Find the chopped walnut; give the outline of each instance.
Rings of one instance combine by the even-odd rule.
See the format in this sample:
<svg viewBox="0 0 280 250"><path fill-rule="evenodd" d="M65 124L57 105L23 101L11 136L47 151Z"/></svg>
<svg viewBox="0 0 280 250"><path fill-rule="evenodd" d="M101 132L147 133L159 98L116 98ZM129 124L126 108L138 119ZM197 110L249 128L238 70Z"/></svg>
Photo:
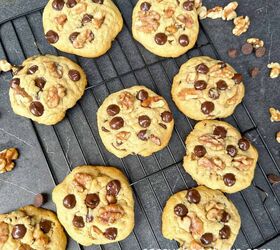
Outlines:
<svg viewBox="0 0 280 250"><path fill-rule="evenodd" d="M103 234L103 232L96 226L92 226L90 232L92 238L95 239L99 238L101 234L102 236Z"/></svg>
<svg viewBox="0 0 280 250"><path fill-rule="evenodd" d="M114 223L121 218L122 218L125 213L124 209L119 205L115 204L110 204L106 206L99 209L99 213L98 218L102 223L106 224L110 224Z"/></svg>
<svg viewBox="0 0 280 250"><path fill-rule="evenodd" d="M5 59L1 59L0 62L0 74L3 70L3 72L7 72L11 70L12 69L12 65L6 60Z"/></svg>
<svg viewBox="0 0 280 250"><path fill-rule="evenodd" d="M161 97L157 96L152 96L154 97L149 97L143 101L142 100L141 105L142 107L146 107L153 108L162 107L164 106L164 102Z"/></svg>
<svg viewBox="0 0 280 250"><path fill-rule="evenodd" d="M12 170L16 164L12 161L18 159L19 155L17 149L15 148L9 148L0 152L0 173L8 172Z"/></svg>
<svg viewBox="0 0 280 250"><path fill-rule="evenodd" d="M1 248L8 239L9 235L9 228L8 224L4 223L5 222L0 222L0 246Z"/></svg>
<svg viewBox="0 0 280 250"><path fill-rule="evenodd" d="M200 94L201 96L201 91L199 91L193 88L184 88L178 93L178 97L182 100L195 99L199 97Z"/></svg>
<svg viewBox="0 0 280 250"><path fill-rule="evenodd" d="M55 62L51 61L46 61L45 63L46 67L49 71L52 76L56 78L61 79L63 75L63 69L61 65Z"/></svg>
<svg viewBox="0 0 280 250"><path fill-rule="evenodd" d="M164 11L164 17L166 18L170 18L174 15L175 11L173 7L169 7L165 10Z"/></svg>
<svg viewBox="0 0 280 250"><path fill-rule="evenodd" d="M179 218L177 221L179 225L179 227L188 232L190 232L191 220L188 216L183 217L185 218Z"/></svg>
<svg viewBox="0 0 280 250"><path fill-rule="evenodd" d="M119 95L119 101L118 103L120 104L121 108L128 110L132 108L135 100L134 94L133 96L130 92L125 91L123 92Z"/></svg>
<svg viewBox="0 0 280 250"><path fill-rule="evenodd" d="M212 134L206 134L201 136L198 139L198 141L207 147L208 147L215 151L223 150L225 145L224 139L222 138L218 138L220 137Z"/></svg>
<svg viewBox="0 0 280 250"><path fill-rule="evenodd" d="M264 41L258 38L248 38L247 41L247 43L252 44L253 48L254 48L256 49L264 46Z"/></svg>
<svg viewBox="0 0 280 250"><path fill-rule="evenodd" d="M90 29L86 29L82 31L76 38L73 42L73 44L74 48L79 49L79 48L83 48L85 46L86 42L90 42L94 40L94 35Z"/></svg>
<svg viewBox="0 0 280 250"><path fill-rule="evenodd" d="M165 28L165 31L169 34L173 34L177 32L177 30L178 30L176 25L174 24L170 25Z"/></svg>
<svg viewBox="0 0 280 250"><path fill-rule="evenodd" d="M135 23L137 24L135 25L137 30L147 33L150 33L157 30L160 24L159 19L160 21L160 17L161 17L159 13L155 11L140 11L138 15L139 20Z"/></svg>
<svg viewBox="0 0 280 250"><path fill-rule="evenodd" d="M270 78L275 78L279 77L280 73L280 64L278 63L271 63L266 66L270 69L271 69L270 76Z"/></svg>
<svg viewBox="0 0 280 250"><path fill-rule="evenodd" d="M226 100L228 101L226 103L229 105L235 104L239 98L239 88L236 88L236 90L233 96Z"/></svg>
<svg viewBox="0 0 280 250"><path fill-rule="evenodd" d="M213 171L225 169L226 166L224 162L218 157L206 158L208 157L201 157L203 158L199 158L198 163L199 166L201 166L210 170L215 170Z"/></svg>
<svg viewBox="0 0 280 250"><path fill-rule="evenodd" d="M280 111L274 108L270 108L269 110L271 117L270 119L272 123L273 122L275 121L278 122L280 121Z"/></svg>
<svg viewBox="0 0 280 250"><path fill-rule="evenodd" d="M152 142L159 146L161 145L161 141L160 138L159 138L156 136L152 134L151 133L150 139Z"/></svg>
<svg viewBox="0 0 280 250"><path fill-rule="evenodd" d="M58 84L57 86L53 86L50 88L49 88L47 96L47 102L46 102L48 107L50 108L54 108L58 106L61 99L62 98L66 95L66 90L62 85Z"/></svg>
<svg viewBox="0 0 280 250"><path fill-rule="evenodd" d="M279 132L277 132L276 136L276 140L279 144L280 142L280 130Z"/></svg>
<svg viewBox="0 0 280 250"><path fill-rule="evenodd" d="M56 17L55 18L56 23L59 25L63 26L67 20L67 16L64 14L62 14Z"/></svg>
<svg viewBox="0 0 280 250"><path fill-rule="evenodd" d="M241 171L247 171L252 165L254 161L253 159L243 155L238 155L235 157L234 158L232 162L233 167L234 167Z"/></svg>
<svg viewBox="0 0 280 250"><path fill-rule="evenodd" d="M131 135L131 133L129 132L123 131L116 134L116 139L117 145L122 145L123 143L124 142L128 140Z"/></svg>
<svg viewBox="0 0 280 250"><path fill-rule="evenodd" d="M190 232L195 235L197 235L201 236L203 233L203 222L198 218L194 212L190 212L189 211L188 216L191 220Z"/></svg>
<svg viewBox="0 0 280 250"><path fill-rule="evenodd" d="M238 5L238 4L235 0L234 2L230 2L227 6L224 7L222 14L222 19L225 20L232 20L237 17L237 14L235 10L237 9Z"/></svg>
<svg viewBox="0 0 280 250"><path fill-rule="evenodd" d="M81 2L77 4L74 8L74 13L78 15L82 13L86 12L87 8L87 3Z"/></svg>
<svg viewBox="0 0 280 250"><path fill-rule="evenodd" d="M235 18L234 21L233 20L235 26L232 32L234 35L239 36L244 33L248 30L250 24L250 20L248 16L239 16Z"/></svg>
<svg viewBox="0 0 280 250"><path fill-rule="evenodd" d="M214 19L221 18L222 16L223 11L223 7L219 6L215 6L217 7L212 8L208 10L207 11L207 15L205 15L209 18Z"/></svg>
<svg viewBox="0 0 280 250"><path fill-rule="evenodd" d="M186 27L189 28L191 28L194 22L191 16L187 14L181 14L175 18Z"/></svg>
<svg viewBox="0 0 280 250"><path fill-rule="evenodd" d="M101 12L97 12L97 14L96 12L92 21L93 24L96 29L99 29L101 27L105 20L105 15Z"/></svg>
<svg viewBox="0 0 280 250"><path fill-rule="evenodd" d="M220 63L218 63L210 67L209 71L209 75L214 77L231 78L233 77L235 73L228 67L222 67L222 64Z"/></svg>
<svg viewBox="0 0 280 250"><path fill-rule="evenodd" d="M88 174L84 173L76 173L74 177L74 179L72 183L75 188L80 192L82 192L86 189L89 189L90 183L91 185L92 177L92 176Z"/></svg>
<svg viewBox="0 0 280 250"><path fill-rule="evenodd" d="M224 204L216 202L216 201L211 200L205 205L205 209L207 213L206 214L206 218L211 221L221 221L225 206Z"/></svg>
<svg viewBox="0 0 280 250"><path fill-rule="evenodd" d="M206 18L207 16L207 8L204 6L199 7L197 10L197 14L198 12L199 17L201 20Z"/></svg>

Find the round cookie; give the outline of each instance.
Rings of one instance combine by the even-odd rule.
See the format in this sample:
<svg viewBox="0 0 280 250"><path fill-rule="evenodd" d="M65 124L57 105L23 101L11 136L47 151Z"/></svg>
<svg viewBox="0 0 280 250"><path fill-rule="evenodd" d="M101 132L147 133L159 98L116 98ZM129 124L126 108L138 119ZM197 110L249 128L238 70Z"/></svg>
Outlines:
<svg viewBox="0 0 280 250"><path fill-rule="evenodd" d="M27 250L32 249L36 250L49 249L64 250L66 249L67 239L62 227L54 213L48 210L31 206L26 206L7 214L0 214L0 249L3 250Z"/></svg>
<svg viewBox="0 0 280 250"><path fill-rule="evenodd" d="M207 57L204 56L200 57L194 57L181 66L179 73L175 76L172 87L172 97L178 108L187 116L193 119L198 120L222 118L229 116L233 113L236 107L243 99L245 92L242 75L237 73L231 66L223 62Z"/></svg>
<svg viewBox="0 0 280 250"><path fill-rule="evenodd" d="M171 196L167 202L162 215L162 233L165 238L178 241L182 250L203 250L210 249L227 250L231 249L239 231L241 224L240 217L236 208L232 202L225 197L223 193L217 190L212 190L200 185L199 187L179 192Z"/></svg>
<svg viewBox="0 0 280 250"><path fill-rule="evenodd" d="M133 37L145 47L149 51L159 56L166 57L177 57L185 53L194 46L197 40L199 29L198 17L194 1L188 0L184 1L164 0L139 0L133 11L132 22L132 27Z"/></svg>
<svg viewBox="0 0 280 250"><path fill-rule="evenodd" d="M73 107L83 94L87 83L86 76L81 67L65 57L59 57L51 55L39 56L41 55L27 58L14 74L13 78L10 82L10 89L9 93L12 109L17 114L29 118L39 123L47 125L52 125L57 123L63 119L67 109Z"/></svg>
<svg viewBox="0 0 280 250"><path fill-rule="evenodd" d="M212 121L207 120L197 123L193 131L187 136L186 143L187 152L183 164L186 171L199 183L213 189L218 189L224 192L231 193L237 192L248 187L251 184L254 174L258 157L258 153L254 146L245 138L232 126L225 122L219 121Z"/></svg>
<svg viewBox="0 0 280 250"><path fill-rule="evenodd" d="M99 134L107 150L120 158L124 157L130 154L138 154L142 156L148 156L164 148L168 143L172 134L174 123L173 116L169 108L167 103L163 98L147 88L143 86L136 86L116 92L106 98L100 107L97 113L97 119Z"/></svg>
<svg viewBox="0 0 280 250"><path fill-rule="evenodd" d="M115 4L110 0L50 0L44 9L43 18L43 25L46 39L53 46L62 51L78 55L91 58L100 56L106 53L110 49L112 42L123 27L123 20L121 14Z"/></svg>
<svg viewBox="0 0 280 250"><path fill-rule="evenodd" d="M134 226L134 203L132 191L126 178L121 171L113 167L87 166L81 166L76 168L66 177L62 183L55 187L52 194L54 203L56 204L58 217L60 221L70 236L79 243L86 246L94 244L104 244L111 243L125 239L131 232Z"/></svg>

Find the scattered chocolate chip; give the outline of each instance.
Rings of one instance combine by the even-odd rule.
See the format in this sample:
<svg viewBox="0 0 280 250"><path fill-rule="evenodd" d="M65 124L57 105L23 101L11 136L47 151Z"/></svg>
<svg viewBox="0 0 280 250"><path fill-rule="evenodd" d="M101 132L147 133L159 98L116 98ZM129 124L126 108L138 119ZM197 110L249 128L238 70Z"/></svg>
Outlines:
<svg viewBox="0 0 280 250"><path fill-rule="evenodd" d="M202 113L206 114L207 115L213 112L213 111L215 107L213 102L206 101L201 104L201 109Z"/></svg>
<svg viewBox="0 0 280 250"><path fill-rule="evenodd" d="M106 110L108 115L113 116L117 115L120 111L120 109L118 105L112 104L108 106Z"/></svg>
<svg viewBox="0 0 280 250"><path fill-rule="evenodd" d="M253 67L252 70L251 68L249 72L251 77L254 78L260 73L260 69L257 67Z"/></svg>
<svg viewBox="0 0 280 250"><path fill-rule="evenodd" d="M143 2L140 6L140 9L143 11L149 11L150 7L151 9L151 4L147 2Z"/></svg>
<svg viewBox="0 0 280 250"><path fill-rule="evenodd" d="M69 39L72 44L74 41L75 41L77 37L80 33L78 32L74 32L70 34Z"/></svg>
<svg viewBox="0 0 280 250"><path fill-rule="evenodd" d="M200 158L204 156L206 153L207 152L204 146L200 145L196 145L194 148L194 153L196 156Z"/></svg>
<svg viewBox="0 0 280 250"><path fill-rule="evenodd" d="M170 123L173 119L173 114L172 113L168 111L163 111L165 112L161 113L161 117L162 121L166 123Z"/></svg>
<svg viewBox="0 0 280 250"><path fill-rule="evenodd" d="M274 185L280 183L280 176L278 175L271 174L267 175L267 177L270 183Z"/></svg>
<svg viewBox="0 0 280 250"><path fill-rule="evenodd" d="M136 98L141 101L143 101L147 99L148 97L148 92L146 90L142 89L143 90L138 91L138 94L137 92Z"/></svg>
<svg viewBox="0 0 280 250"><path fill-rule="evenodd" d="M149 127L151 123L151 119L146 115L143 115L138 117L138 122L141 127L145 128Z"/></svg>
<svg viewBox="0 0 280 250"><path fill-rule="evenodd" d="M117 130L123 127L124 125L124 120L120 117L114 117L109 123L110 127L115 130Z"/></svg>
<svg viewBox="0 0 280 250"><path fill-rule="evenodd" d="M228 56L231 58L236 58L238 55L238 50L234 48L230 48L228 51Z"/></svg>
<svg viewBox="0 0 280 250"><path fill-rule="evenodd" d="M67 0L66 6L69 8L73 8L77 3L76 0Z"/></svg>
<svg viewBox="0 0 280 250"><path fill-rule="evenodd" d="M228 145L226 148L227 154L231 156L231 157L235 157L237 154L237 148L236 147L232 145Z"/></svg>
<svg viewBox="0 0 280 250"><path fill-rule="evenodd" d="M192 11L194 8L194 1L188 0L183 3L183 8L188 11Z"/></svg>
<svg viewBox="0 0 280 250"><path fill-rule="evenodd" d="M75 195L71 194L67 195L63 200L63 204L65 208L71 209L75 207L76 205L76 200Z"/></svg>
<svg viewBox="0 0 280 250"><path fill-rule="evenodd" d="M103 233L106 238L110 240L115 240L117 236L118 230L117 232L117 228L107 228L104 233Z"/></svg>
<svg viewBox="0 0 280 250"><path fill-rule="evenodd" d="M38 77L40 78L36 78L35 81L35 86L37 86L41 91L44 87L46 83L46 80L42 77Z"/></svg>
<svg viewBox="0 0 280 250"><path fill-rule="evenodd" d="M91 22L93 18L93 15L88 14L84 14L83 18L82 19L82 24L84 25Z"/></svg>
<svg viewBox="0 0 280 250"><path fill-rule="evenodd" d="M208 95L211 99L215 100L219 98L220 94L217 88L213 87L215 88L210 88L208 92Z"/></svg>
<svg viewBox="0 0 280 250"><path fill-rule="evenodd" d="M49 232L52 227L52 222L48 220L44 220L42 221L41 221L39 225L41 230L46 234Z"/></svg>
<svg viewBox="0 0 280 250"><path fill-rule="evenodd" d="M147 134L147 130L142 130L137 133L137 137L141 140L146 141L148 140L148 138L146 134Z"/></svg>
<svg viewBox="0 0 280 250"><path fill-rule="evenodd" d="M167 129L167 126L165 124L161 123L158 124L162 127L162 128Z"/></svg>
<svg viewBox="0 0 280 250"><path fill-rule="evenodd" d="M174 213L178 216L182 218L186 216L188 212L188 211L187 207L183 204L177 204L174 208Z"/></svg>
<svg viewBox="0 0 280 250"><path fill-rule="evenodd" d="M33 203L35 207L40 207L45 203L47 199L46 194L38 193L40 194L36 194L34 198L34 202Z"/></svg>
<svg viewBox="0 0 280 250"><path fill-rule="evenodd" d="M247 151L250 147L250 142L245 138L241 138L238 142L238 144L239 148L243 151Z"/></svg>
<svg viewBox="0 0 280 250"><path fill-rule="evenodd" d="M206 89L207 85L207 83L203 80L197 80L194 84L194 88L197 90L202 90Z"/></svg>
<svg viewBox="0 0 280 250"><path fill-rule="evenodd" d="M229 174L225 174L223 177L223 180L225 184L225 185L230 187L234 185L236 181L235 175L231 173L227 173Z"/></svg>
<svg viewBox="0 0 280 250"><path fill-rule="evenodd" d="M96 208L98 205L100 201L99 196L97 194L93 193L94 194L87 194L86 197L85 202L86 206L92 209Z"/></svg>
<svg viewBox="0 0 280 250"><path fill-rule="evenodd" d="M234 80L235 84L240 84L243 80L243 76L241 74L235 73L237 74L233 74L235 75L231 78Z"/></svg>
<svg viewBox="0 0 280 250"><path fill-rule="evenodd" d="M113 180L111 181L106 185L106 189L107 195L117 196L120 191L121 187L121 184L119 180Z"/></svg>
<svg viewBox="0 0 280 250"><path fill-rule="evenodd" d="M64 0L54 0L52 3L53 10L54 9L58 11L62 10L64 6Z"/></svg>
<svg viewBox="0 0 280 250"><path fill-rule="evenodd" d="M227 130L222 126L216 126L213 132L213 134L220 137L221 138L226 138L227 134Z"/></svg>
<svg viewBox="0 0 280 250"><path fill-rule="evenodd" d="M223 80L219 80L216 84L217 88L220 90L226 90L228 87L227 83Z"/></svg>
<svg viewBox="0 0 280 250"><path fill-rule="evenodd" d="M84 221L82 216L79 216L75 215L72 221L72 225L73 223L74 227L79 228L83 228L85 225Z"/></svg>
<svg viewBox="0 0 280 250"><path fill-rule="evenodd" d="M231 230L229 226L228 225L224 225L224 226L219 232L219 236L220 234L221 239L228 239L230 238Z"/></svg>
<svg viewBox="0 0 280 250"><path fill-rule="evenodd" d="M167 35L164 33L158 33L154 36L156 37L154 38L156 43L159 45L164 45L167 41Z"/></svg>
<svg viewBox="0 0 280 250"><path fill-rule="evenodd" d="M49 30L45 35L46 40L47 38L48 43L52 44L56 43L59 39L59 38L58 34L54 31L53 30Z"/></svg>
<svg viewBox="0 0 280 250"><path fill-rule="evenodd" d="M190 189L192 190L188 190L186 197L189 202L191 203L198 204L200 202L201 198L200 194L199 193L196 189Z"/></svg>
<svg viewBox="0 0 280 250"><path fill-rule="evenodd" d="M37 65L34 65L30 67L27 71L27 73L28 75L33 74L39 69Z"/></svg>
<svg viewBox="0 0 280 250"><path fill-rule="evenodd" d="M99 4L103 4L104 0L92 0L92 2Z"/></svg>
<svg viewBox="0 0 280 250"><path fill-rule="evenodd" d="M230 220L230 214L225 211L223 211L221 219L221 222L226 223Z"/></svg>
<svg viewBox="0 0 280 250"><path fill-rule="evenodd" d="M259 58L264 56L266 52L266 48L264 47L260 47L256 49L255 52L256 57L258 57Z"/></svg>
<svg viewBox="0 0 280 250"><path fill-rule="evenodd" d="M246 44L242 45L241 50L244 55L248 55L252 53L253 52L253 48L252 44L248 43L244 43Z"/></svg>
<svg viewBox="0 0 280 250"><path fill-rule="evenodd" d="M214 239L214 237L212 233L205 233L201 236L200 240L203 245L208 245L212 243Z"/></svg>
<svg viewBox="0 0 280 250"><path fill-rule="evenodd" d="M34 101L30 103L29 109L30 111L33 115L38 117L43 115L44 111L44 107L41 103L37 101Z"/></svg>
<svg viewBox="0 0 280 250"><path fill-rule="evenodd" d="M188 46L189 44L189 39L187 35L183 34L184 35L180 35L179 40L179 44L184 47Z"/></svg>
<svg viewBox="0 0 280 250"><path fill-rule="evenodd" d="M70 71L69 69L68 75L71 80L75 82L80 80L81 76L79 71L71 69Z"/></svg>
<svg viewBox="0 0 280 250"><path fill-rule="evenodd" d="M20 84L20 79L18 78L13 78L10 82L10 87L13 89L17 88Z"/></svg>
<svg viewBox="0 0 280 250"><path fill-rule="evenodd" d="M203 74L207 74L209 71L208 65L207 67L204 63L202 63L196 66L196 71L199 73Z"/></svg>
<svg viewBox="0 0 280 250"><path fill-rule="evenodd" d="M22 224L17 224L13 227L12 231L12 235L13 239L22 239L25 235L27 230L25 226Z"/></svg>

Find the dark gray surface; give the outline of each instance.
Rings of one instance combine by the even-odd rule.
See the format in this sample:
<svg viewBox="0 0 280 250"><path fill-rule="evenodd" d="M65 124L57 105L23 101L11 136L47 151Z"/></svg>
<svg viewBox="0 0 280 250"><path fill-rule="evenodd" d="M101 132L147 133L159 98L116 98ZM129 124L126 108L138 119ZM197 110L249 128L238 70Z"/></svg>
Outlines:
<svg viewBox="0 0 280 250"><path fill-rule="evenodd" d="M198 48L175 60L159 58L146 51L143 47L133 41L130 32L132 7L130 0L116 0L125 20L125 26L109 53L95 60L66 55L75 60L84 68L88 76L90 87L75 108L69 111L66 118L60 124L50 127L39 125L16 115L11 110L8 97L8 82L11 77L10 73L0 74L1 91L0 96L0 147L16 146L20 150L21 156L14 171L0 176L0 212L6 212L32 202L34 193L43 192L51 193L52 188L66 176L72 168L80 164L102 164L116 166L125 171L133 185L136 201L136 225L133 233L125 240L117 244L105 245L102 249L177 248L176 243L167 240L162 237L160 228L161 210L169 196L173 193L195 184L191 177L184 172L180 163L184 155L184 139L191 130L195 121L187 120L175 107L170 96L170 84L180 65L190 57L203 54L215 57L219 56L230 63L245 76L247 91L244 104L239 106L234 115L225 120L237 126L252 140L260 152L260 159L253 185L246 190L229 196L238 208L242 218L242 228L235 244L236 248L244 249L261 245L267 240L275 236L280 230L279 212L280 186L271 187L266 178L267 173L279 173L280 154L279 147L274 138L275 132L280 129L280 125L269 121L268 107L276 105L279 109L279 80L272 80L268 77L267 62L280 60L279 43L280 4L278 0L268 1L239 1L238 13L250 16L252 24L248 32L238 38L231 35L232 23L209 19L202 21L203 29L200 33ZM138 83L146 85L166 98L175 114L176 128L168 148L148 158L131 156L121 160L115 157L104 149L96 128L96 110L109 93ZM58 54L56 50L47 44L43 35L40 10L33 13L13 20L0 26L0 58L7 57L13 64L20 64L26 57L40 53ZM261 59L257 59L253 56L240 56L234 60L227 57L226 52L229 47L239 47L250 36L260 37L265 41L268 51L267 55ZM2 1L0 7L0 22L44 5L46 1L38 0ZM262 74L256 79L249 78L247 71L252 66L261 66ZM264 189L269 195L263 205L258 189L254 185ZM75 242L70 241L68 249L101 249L97 247L80 248ZM272 243L264 245L273 249L279 249L280 239L276 238ZM224 4L230 1L205 1L207 6L212 7L218 3ZM54 204L50 201L45 206L54 210ZM166 170L158 171L168 166ZM134 4L137 0L131 0Z"/></svg>

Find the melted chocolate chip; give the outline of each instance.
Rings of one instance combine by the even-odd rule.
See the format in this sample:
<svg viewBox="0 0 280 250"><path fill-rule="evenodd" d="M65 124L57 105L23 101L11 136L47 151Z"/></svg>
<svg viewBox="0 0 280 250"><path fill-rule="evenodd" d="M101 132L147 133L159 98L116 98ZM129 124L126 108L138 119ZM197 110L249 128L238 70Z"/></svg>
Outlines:
<svg viewBox="0 0 280 250"><path fill-rule="evenodd" d="M139 91L138 92L136 96L136 97L138 100L143 101L147 99L148 97L149 96L147 91L143 89Z"/></svg>
<svg viewBox="0 0 280 250"><path fill-rule="evenodd" d="M203 74L207 74L209 72L209 68L203 63L200 64L196 66L196 71L199 73Z"/></svg>
<svg viewBox="0 0 280 250"><path fill-rule="evenodd" d="M151 9L151 4L147 2L143 2L140 6L140 9L143 11L149 11L150 7Z"/></svg>
<svg viewBox="0 0 280 250"><path fill-rule="evenodd" d="M22 239L25 235L27 230L25 226L22 224L17 224L13 227L12 232L12 237L15 239Z"/></svg>
<svg viewBox="0 0 280 250"><path fill-rule="evenodd" d="M201 109L202 113L206 114L207 115L213 112L213 111L215 107L213 102L206 101L201 104Z"/></svg>
<svg viewBox="0 0 280 250"><path fill-rule="evenodd" d="M124 125L124 120L120 117L114 117L109 123L110 127L115 130L117 130L123 127Z"/></svg>
<svg viewBox="0 0 280 250"><path fill-rule="evenodd" d="M225 211L223 211L221 219L221 222L226 223L230 220L230 216L229 213L228 213Z"/></svg>
<svg viewBox="0 0 280 250"><path fill-rule="evenodd" d="M215 100L219 98L220 96L220 94L217 88L210 88L208 92L208 96L212 99Z"/></svg>
<svg viewBox="0 0 280 250"><path fill-rule="evenodd" d="M192 190L188 190L186 197L189 202L191 203L198 204L200 202L201 198L200 194L199 193L196 189L190 189Z"/></svg>
<svg viewBox="0 0 280 250"><path fill-rule="evenodd" d="M62 10L64 6L64 0L54 0L52 3L53 10L54 9L58 11Z"/></svg>
<svg viewBox="0 0 280 250"><path fill-rule="evenodd" d="M46 40L47 38L48 43L52 44L56 43L59 39L59 35L54 31L53 30L49 30L45 35Z"/></svg>
<svg viewBox="0 0 280 250"><path fill-rule="evenodd" d="M187 207L183 204L177 204L174 208L174 213L178 216L182 218L186 216L188 212L188 211Z"/></svg>
<svg viewBox="0 0 280 250"><path fill-rule="evenodd" d="M46 80L42 77L38 77L40 78L36 78L35 81L35 86L37 86L41 91L44 87L46 83Z"/></svg>
<svg viewBox="0 0 280 250"><path fill-rule="evenodd" d="M143 115L138 117L138 122L141 127L145 128L149 127L151 123L151 119L146 115Z"/></svg>
<svg viewBox="0 0 280 250"><path fill-rule="evenodd" d="M141 140L146 141L148 140L148 138L146 134L147 134L147 130L142 130L137 133L137 137Z"/></svg>
<svg viewBox="0 0 280 250"><path fill-rule="evenodd" d="M96 208L99 204L100 200L98 194L94 194L96 193L92 194L87 194L85 201L86 206L92 209Z"/></svg>
<svg viewBox="0 0 280 250"><path fill-rule="evenodd" d="M82 24L84 25L91 22L93 18L93 15L88 14L84 14L83 18L82 19Z"/></svg>
<svg viewBox="0 0 280 250"><path fill-rule="evenodd" d="M20 79L18 78L13 78L10 82L10 87L13 89L17 88L20 84Z"/></svg>
<svg viewBox="0 0 280 250"><path fill-rule="evenodd" d="M229 174L225 174L223 177L223 180L226 186L230 187L234 185L236 181L235 175L231 173L227 173Z"/></svg>
<svg viewBox="0 0 280 250"><path fill-rule="evenodd" d="M92 0L93 3L102 4L103 4L104 0Z"/></svg>
<svg viewBox="0 0 280 250"><path fill-rule="evenodd" d="M280 183L280 176L278 175L272 174L268 174L267 177L270 183L273 185Z"/></svg>
<svg viewBox="0 0 280 250"><path fill-rule="evenodd" d="M231 157L235 157L237 154L237 148L236 147L232 145L228 145L226 148L227 154L231 156Z"/></svg>
<svg viewBox="0 0 280 250"><path fill-rule="evenodd" d="M71 80L77 82L75 81L79 81L81 77L80 72L76 70L71 69L70 71L69 69L68 75Z"/></svg>
<svg viewBox="0 0 280 250"><path fill-rule="evenodd" d="M200 239L201 243L204 245L208 245L212 243L214 239L214 237L212 233L206 233L202 235Z"/></svg>
<svg viewBox="0 0 280 250"><path fill-rule="evenodd" d="M167 129L167 126L165 124L161 123L158 124L162 127L162 128Z"/></svg>
<svg viewBox="0 0 280 250"><path fill-rule="evenodd" d="M239 148L243 151L247 151L250 147L250 142L245 138L241 138L238 142L238 144Z"/></svg>
<svg viewBox="0 0 280 250"><path fill-rule="evenodd" d="M30 112L33 114L33 115L38 117L43 115L44 111L44 107L40 102L36 101L33 102L32 101L29 107Z"/></svg>
<svg viewBox="0 0 280 250"><path fill-rule="evenodd" d="M243 76L240 74L236 74L238 73L234 74L235 75L231 78L234 80L235 84L240 84L243 80Z"/></svg>
<svg viewBox="0 0 280 250"><path fill-rule="evenodd" d="M73 8L77 3L76 0L67 0L66 6L69 8Z"/></svg>
<svg viewBox="0 0 280 250"><path fill-rule="evenodd" d="M74 41L75 41L77 37L80 33L78 32L74 32L70 34L69 39L72 44Z"/></svg>
<svg viewBox="0 0 280 250"><path fill-rule="evenodd" d="M194 1L188 0L183 3L183 8L188 11L192 11L194 8Z"/></svg>
<svg viewBox="0 0 280 250"><path fill-rule="evenodd" d="M199 80L194 83L194 88L197 90L202 90L206 89L207 85L207 83L203 80Z"/></svg>
<svg viewBox="0 0 280 250"><path fill-rule="evenodd" d="M117 115L120 111L120 109L118 105L112 104L108 106L106 110L108 115L113 116Z"/></svg>
<svg viewBox="0 0 280 250"><path fill-rule="evenodd" d="M83 228L85 225L84 221L82 216L79 216L75 215L72 221L72 225L73 223L74 227L79 228Z"/></svg>
<svg viewBox="0 0 280 250"><path fill-rule="evenodd" d="M121 187L121 184L119 180L113 180L111 181L106 185L106 189L107 195L117 196L120 191Z"/></svg>
<svg viewBox="0 0 280 250"><path fill-rule="evenodd" d="M183 34L184 35L180 35L179 40L179 44L184 47L188 46L189 44L189 39L187 35Z"/></svg>
<svg viewBox="0 0 280 250"><path fill-rule="evenodd" d="M159 45L164 45L167 41L167 35L164 33L158 33L154 36L156 37L154 38L156 43Z"/></svg>
<svg viewBox="0 0 280 250"><path fill-rule="evenodd" d="M115 240L117 236L118 230L117 232L117 228L107 228L104 233L103 233L106 238L110 240Z"/></svg>
<svg viewBox="0 0 280 250"><path fill-rule="evenodd" d="M70 209L74 208L76 205L76 200L75 195L71 194L67 195L63 200L63 204L65 208Z"/></svg>
<svg viewBox="0 0 280 250"><path fill-rule="evenodd" d="M227 134L227 130L222 126L216 126L213 132L213 134L220 137L221 138L226 138Z"/></svg>
<svg viewBox="0 0 280 250"><path fill-rule="evenodd" d="M173 119L173 114L172 113L168 111L163 111L165 112L161 113L161 117L162 121L166 123L170 123Z"/></svg>
<svg viewBox="0 0 280 250"><path fill-rule="evenodd" d="M204 156L207 152L204 146L200 145L196 145L194 148L194 154L198 157L200 158Z"/></svg>
<svg viewBox="0 0 280 250"><path fill-rule="evenodd" d="M41 221L39 225L41 230L46 234L49 232L52 227L52 222L48 220L43 220L45 221Z"/></svg>
<svg viewBox="0 0 280 250"><path fill-rule="evenodd" d="M34 65L30 67L27 71L27 73L28 75L33 74L39 69L37 65Z"/></svg>
<svg viewBox="0 0 280 250"><path fill-rule="evenodd" d="M228 239L230 238L231 230L229 226L228 225L224 225L224 226L219 232L219 236L220 234L221 239Z"/></svg>
<svg viewBox="0 0 280 250"><path fill-rule="evenodd" d="M227 83L223 80L219 80L216 84L217 88L220 90L226 90L228 87Z"/></svg>

